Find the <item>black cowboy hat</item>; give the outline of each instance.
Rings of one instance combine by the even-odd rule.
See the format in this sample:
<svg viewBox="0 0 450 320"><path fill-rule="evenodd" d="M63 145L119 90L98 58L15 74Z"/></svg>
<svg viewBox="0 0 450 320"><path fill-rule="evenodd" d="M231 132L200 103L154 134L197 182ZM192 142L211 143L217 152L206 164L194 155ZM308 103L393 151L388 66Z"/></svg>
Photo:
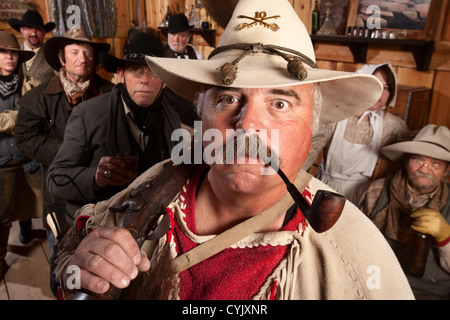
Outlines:
<svg viewBox="0 0 450 320"><path fill-rule="evenodd" d="M133 63L147 66L145 56L164 57L163 45L159 39L153 35L146 33L139 33L132 38L124 51L125 54L123 59L119 59L105 52L100 52L99 57L101 64L106 71L113 73L117 73L117 67L122 67L123 69L125 63Z"/></svg>
<svg viewBox="0 0 450 320"><path fill-rule="evenodd" d="M21 27L25 26L29 27L44 28L46 32L52 31L56 26L55 22L50 22L44 25L43 19L39 12L38 11L29 9L25 13L22 17L22 21L15 18L12 18L8 20L9 25L14 29L19 32Z"/></svg>
<svg viewBox="0 0 450 320"><path fill-rule="evenodd" d="M92 46L94 50L94 54L96 61L100 51L101 52L103 51L108 52L111 48L110 44L97 42L92 41L84 29L73 28L68 30L60 37L53 37L47 40L44 46L44 56L47 62L54 70L58 71L62 67L60 62L59 55L61 49L70 44L75 43L86 43Z"/></svg>
<svg viewBox="0 0 450 320"><path fill-rule="evenodd" d="M194 28L194 25L189 25L189 23L187 17L183 14L176 14L172 16L171 16L169 20L168 33L177 33L186 31L190 30Z"/></svg>

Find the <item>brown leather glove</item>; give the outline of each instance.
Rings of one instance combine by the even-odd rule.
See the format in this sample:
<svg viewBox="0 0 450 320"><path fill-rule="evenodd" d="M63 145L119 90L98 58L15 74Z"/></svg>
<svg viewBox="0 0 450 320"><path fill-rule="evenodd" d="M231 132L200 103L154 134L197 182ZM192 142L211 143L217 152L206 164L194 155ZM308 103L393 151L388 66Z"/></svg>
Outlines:
<svg viewBox="0 0 450 320"><path fill-rule="evenodd" d="M443 241L450 237L450 226L440 213L440 212L435 210L424 208L425 209L420 209L412 213L411 217L415 219L411 227L415 230L422 233L431 235L439 242Z"/></svg>

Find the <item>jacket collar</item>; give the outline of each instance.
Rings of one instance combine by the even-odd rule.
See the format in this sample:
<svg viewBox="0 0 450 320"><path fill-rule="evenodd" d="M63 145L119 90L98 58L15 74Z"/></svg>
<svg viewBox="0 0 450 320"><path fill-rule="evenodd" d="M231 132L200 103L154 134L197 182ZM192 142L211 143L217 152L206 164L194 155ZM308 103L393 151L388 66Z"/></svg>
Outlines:
<svg viewBox="0 0 450 320"><path fill-rule="evenodd" d="M45 88L44 93L45 94L57 94L61 92L63 92L63 87L60 81L59 76L60 75L56 75L50 79Z"/></svg>

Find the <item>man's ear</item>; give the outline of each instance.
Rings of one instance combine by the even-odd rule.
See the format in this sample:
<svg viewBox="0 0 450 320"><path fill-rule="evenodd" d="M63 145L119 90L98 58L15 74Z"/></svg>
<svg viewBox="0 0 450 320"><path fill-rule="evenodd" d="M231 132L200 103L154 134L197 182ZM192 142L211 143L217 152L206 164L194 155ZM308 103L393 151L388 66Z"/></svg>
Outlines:
<svg viewBox="0 0 450 320"><path fill-rule="evenodd" d="M60 62L61 66L63 66L64 68L65 64L65 60L62 56L62 55L64 51L60 50L58 53L58 58Z"/></svg>
<svg viewBox="0 0 450 320"><path fill-rule="evenodd" d="M125 83L124 73L124 69L123 68L118 66L116 72L119 79L120 83Z"/></svg>

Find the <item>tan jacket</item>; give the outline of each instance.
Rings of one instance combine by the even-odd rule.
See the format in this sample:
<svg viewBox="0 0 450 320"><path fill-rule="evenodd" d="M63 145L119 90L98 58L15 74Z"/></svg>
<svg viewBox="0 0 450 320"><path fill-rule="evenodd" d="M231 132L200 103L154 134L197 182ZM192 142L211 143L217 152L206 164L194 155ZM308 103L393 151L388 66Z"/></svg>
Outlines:
<svg viewBox="0 0 450 320"><path fill-rule="evenodd" d="M264 244L291 243L290 252L263 285L254 299L266 299L270 297L273 281L277 281L277 299L415 299L405 276L394 254L382 235L369 219L352 204L347 202L341 217L334 227L324 233L318 234L308 225L302 235L296 232L288 231L252 234L234 245L247 247ZM90 228L100 225L104 226L117 225L121 216L108 211L108 206L121 204L129 192L130 188L136 187L156 174L161 165L156 165L142 175L127 189L108 200L97 204L86 205L77 214L91 216L82 232L86 234ZM71 249L58 253L56 278L61 279L61 273L71 256ZM183 199L176 199L170 205L178 219L183 213ZM148 253L149 257L157 254L161 244L167 240L163 237L158 244L145 243L143 248L152 248ZM331 189L313 177L309 184L313 195L317 189ZM196 241L205 241L214 236L200 236L189 234ZM78 234L74 228L65 236L73 239ZM176 284L171 294L170 298L177 299Z"/></svg>

